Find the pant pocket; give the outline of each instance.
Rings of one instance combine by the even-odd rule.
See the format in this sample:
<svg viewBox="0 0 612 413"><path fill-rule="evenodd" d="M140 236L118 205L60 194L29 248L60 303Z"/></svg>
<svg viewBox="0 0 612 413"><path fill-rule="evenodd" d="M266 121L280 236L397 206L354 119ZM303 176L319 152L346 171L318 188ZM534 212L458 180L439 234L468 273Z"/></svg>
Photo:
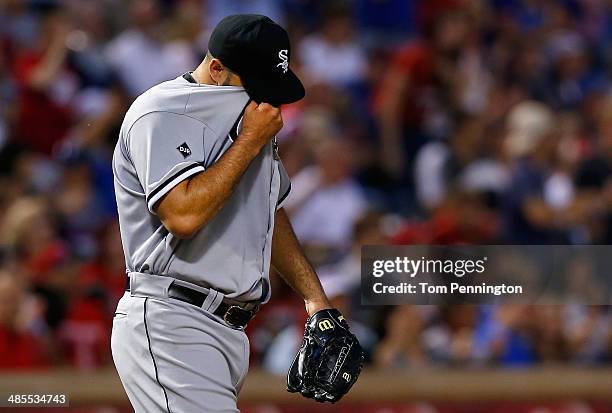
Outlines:
<svg viewBox="0 0 612 413"><path fill-rule="evenodd" d="M244 335L243 339L244 345L244 351L242 373L235 385L236 390L237 394L241 389L245 379L248 373L249 368L250 346L249 340L247 335L243 333Z"/></svg>
<svg viewBox="0 0 612 413"><path fill-rule="evenodd" d="M121 298L118 303L114 315L114 319L118 318L122 318L126 317L129 311L131 295L130 297L129 292L126 292Z"/></svg>

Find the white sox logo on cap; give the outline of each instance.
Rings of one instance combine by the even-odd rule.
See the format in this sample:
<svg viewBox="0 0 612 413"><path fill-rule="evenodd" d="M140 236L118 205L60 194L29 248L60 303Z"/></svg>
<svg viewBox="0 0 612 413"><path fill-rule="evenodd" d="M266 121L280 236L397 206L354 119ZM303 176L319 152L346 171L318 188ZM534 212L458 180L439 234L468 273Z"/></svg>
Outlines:
<svg viewBox="0 0 612 413"><path fill-rule="evenodd" d="M281 67L283 72L283 73L287 73L289 66L288 55L288 51L287 49L283 49L279 51L278 56L280 60L281 58L281 62L277 64L277 67Z"/></svg>
<svg viewBox="0 0 612 413"><path fill-rule="evenodd" d="M296 102L305 96L304 86L290 67L291 48L288 34L283 28L266 16L251 14L229 15L219 22L211 34L208 45L210 54L221 61L226 66L239 75L243 86L250 98L259 103L266 102L274 106Z"/></svg>

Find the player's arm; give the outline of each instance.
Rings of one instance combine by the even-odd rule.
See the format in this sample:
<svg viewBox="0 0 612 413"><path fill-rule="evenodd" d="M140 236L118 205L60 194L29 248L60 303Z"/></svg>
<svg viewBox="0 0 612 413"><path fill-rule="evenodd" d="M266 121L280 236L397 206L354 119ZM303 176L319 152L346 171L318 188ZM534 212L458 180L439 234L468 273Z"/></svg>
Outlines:
<svg viewBox="0 0 612 413"><path fill-rule="evenodd" d="M282 127L282 119L279 109L265 103L259 104L251 102L246 108L244 113L241 132L236 140L217 162L206 170L183 181L171 190L153 207L163 224L172 234L180 238L190 238L217 214L231 194L251 162L261 150Z"/></svg>
<svg viewBox="0 0 612 413"><path fill-rule="evenodd" d="M364 357L362 349L357 339L350 331L349 324L338 310L332 308L324 292L318 277L304 255L284 209L280 208L276 213L272 247L272 264L282 277L304 300L309 317L306 323L302 344L292 363L287 375L287 390L291 392L299 392L305 397L314 399L318 401L335 403L343 397L357 380L361 371Z"/></svg>
<svg viewBox="0 0 612 413"><path fill-rule="evenodd" d="M318 277L306 258L296 237L288 217L284 209L281 208L276 212L272 246L272 264L284 280L304 299L307 313L311 315L322 309L332 308L324 292Z"/></svg>

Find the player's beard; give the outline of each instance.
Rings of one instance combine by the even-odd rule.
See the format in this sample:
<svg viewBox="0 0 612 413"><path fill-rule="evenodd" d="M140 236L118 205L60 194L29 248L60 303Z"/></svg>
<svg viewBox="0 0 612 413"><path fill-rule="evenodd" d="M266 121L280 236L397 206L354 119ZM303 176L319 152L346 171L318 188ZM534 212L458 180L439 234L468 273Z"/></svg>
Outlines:
<svg viewBox="0 0 612 413"><path fill-rule="evenodd" d="M228 73L225 79L221 84L221 86L230 86L231 84L231 73Z"/></svg>

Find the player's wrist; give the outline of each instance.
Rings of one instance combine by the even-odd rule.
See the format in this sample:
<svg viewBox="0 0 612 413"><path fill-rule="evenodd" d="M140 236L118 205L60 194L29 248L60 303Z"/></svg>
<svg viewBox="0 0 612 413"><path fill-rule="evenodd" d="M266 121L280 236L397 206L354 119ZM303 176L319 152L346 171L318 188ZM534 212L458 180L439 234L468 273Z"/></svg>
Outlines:
<svg viewBox="0 0 612 413"><path fill-rule="evenodd" d="M317 312L321 310L333 308L328 299L324 297L324 298L315 299L309 300L305 300L305 306L307 314L310 316L314 315Z"/></svg>
<svg viewBox="0 0 612 413"><path fill-rule="evenodd" d="M238 136L236 143L240 144L248 154L249 158L255 158L259 153L265 144L265 142L263 142L258 138L251 133L247 132L241 132Z"/></svg>

